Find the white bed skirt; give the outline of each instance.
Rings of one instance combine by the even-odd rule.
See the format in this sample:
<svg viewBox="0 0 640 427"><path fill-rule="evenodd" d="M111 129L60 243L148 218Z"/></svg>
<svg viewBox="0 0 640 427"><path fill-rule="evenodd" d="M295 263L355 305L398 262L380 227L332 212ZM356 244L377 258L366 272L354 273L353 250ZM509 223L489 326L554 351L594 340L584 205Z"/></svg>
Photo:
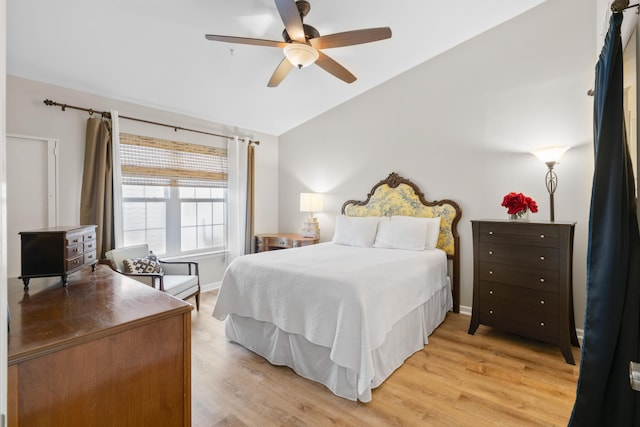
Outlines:
<svg viewBox="0 0 640 427"><path fill-rule="evenodd" d="M330 358L330 348L313 344L301 335L287 333L270 323L230 314L225 321L225 331L227 338L262 356L272 364L290 367L300 376L322 383L336 395L350 400L367 402L371 401L373 388L377 387L410 357L414 353L422 349L428 342L428 336L444 321L447 312L451 310L453 303L449 279L447 285L438 292L427 302L414 310L394 325L383 344L371 352L375 375L370 381L370 386L364 390L357 391L358 373L351 369L335 364Z"/></svg>

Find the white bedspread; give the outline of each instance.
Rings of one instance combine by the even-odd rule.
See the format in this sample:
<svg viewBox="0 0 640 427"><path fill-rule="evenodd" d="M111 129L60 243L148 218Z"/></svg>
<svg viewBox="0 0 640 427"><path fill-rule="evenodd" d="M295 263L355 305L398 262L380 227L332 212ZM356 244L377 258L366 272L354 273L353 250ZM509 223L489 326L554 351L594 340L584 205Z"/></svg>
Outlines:
<svg viewBox="0 0 640 427"><path fill-rule="evenodd" d="M226 270L213 313L214 318L223 320L231 313L274 324L285 332L302 335L311 342L331 349L330 357L336 364L358 371L358 392L365 391L374 375L371 352L383 343L393 325L414 309L424 303L438 290L446 285L446 255L442 250L413 251L393 249L363 248L326 243L287 250L263 252L236 258Z"/></svg>

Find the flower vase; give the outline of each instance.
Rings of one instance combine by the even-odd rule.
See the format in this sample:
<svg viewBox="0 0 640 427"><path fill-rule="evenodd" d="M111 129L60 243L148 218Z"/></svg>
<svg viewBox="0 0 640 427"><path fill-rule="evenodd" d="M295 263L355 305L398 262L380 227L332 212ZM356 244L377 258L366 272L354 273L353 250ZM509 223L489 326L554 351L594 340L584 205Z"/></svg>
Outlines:
<svg viewBox="0 0 640 427"><path fill-rule="evenodd" d="M530 210L529 209L525 209L525 210L518 212L515 214L509 214L509 220L514 221L529 221L530 214Z"/></svg>

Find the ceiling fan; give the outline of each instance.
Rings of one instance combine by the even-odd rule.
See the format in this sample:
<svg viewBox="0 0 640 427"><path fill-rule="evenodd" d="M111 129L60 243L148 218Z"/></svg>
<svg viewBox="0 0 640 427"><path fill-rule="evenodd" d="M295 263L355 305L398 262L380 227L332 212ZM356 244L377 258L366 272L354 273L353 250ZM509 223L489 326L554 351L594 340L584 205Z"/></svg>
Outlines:
<svg viewBox="0 0 640 427"><path fill-rule="evenodd" d="M282 34L284 41L279 41L251 38L208 34L204 36L207 40L254 45L276 47L283 48L285 57L276 68L268 83L268 87L274 87L278 86L294 66L302 68L315 63L326 71L338 78L348 83L354 82L357 78L344 67L321 51L323 49L348 46L367 43L390 38L392 30L388 27L373 28L349 31L321 36L317 30L310 25L303 23L303 19L310 10L310 3L305 0L274 0L285 27Z"/></svg>

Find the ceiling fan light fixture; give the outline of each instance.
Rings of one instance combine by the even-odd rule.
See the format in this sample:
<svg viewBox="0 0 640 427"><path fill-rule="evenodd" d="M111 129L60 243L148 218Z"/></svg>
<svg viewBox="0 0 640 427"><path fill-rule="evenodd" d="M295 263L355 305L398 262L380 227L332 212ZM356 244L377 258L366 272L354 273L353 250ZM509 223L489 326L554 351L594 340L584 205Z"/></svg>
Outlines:
<svg viewBox="0 0 640 427"><path fill-rule="evenodd" d="M295 66L299 68L302 68L312 64L318 59L319 55L318 51L312 47L308 45L300 43L291 43L284 47L284 54L288 61Z"/></svg>

